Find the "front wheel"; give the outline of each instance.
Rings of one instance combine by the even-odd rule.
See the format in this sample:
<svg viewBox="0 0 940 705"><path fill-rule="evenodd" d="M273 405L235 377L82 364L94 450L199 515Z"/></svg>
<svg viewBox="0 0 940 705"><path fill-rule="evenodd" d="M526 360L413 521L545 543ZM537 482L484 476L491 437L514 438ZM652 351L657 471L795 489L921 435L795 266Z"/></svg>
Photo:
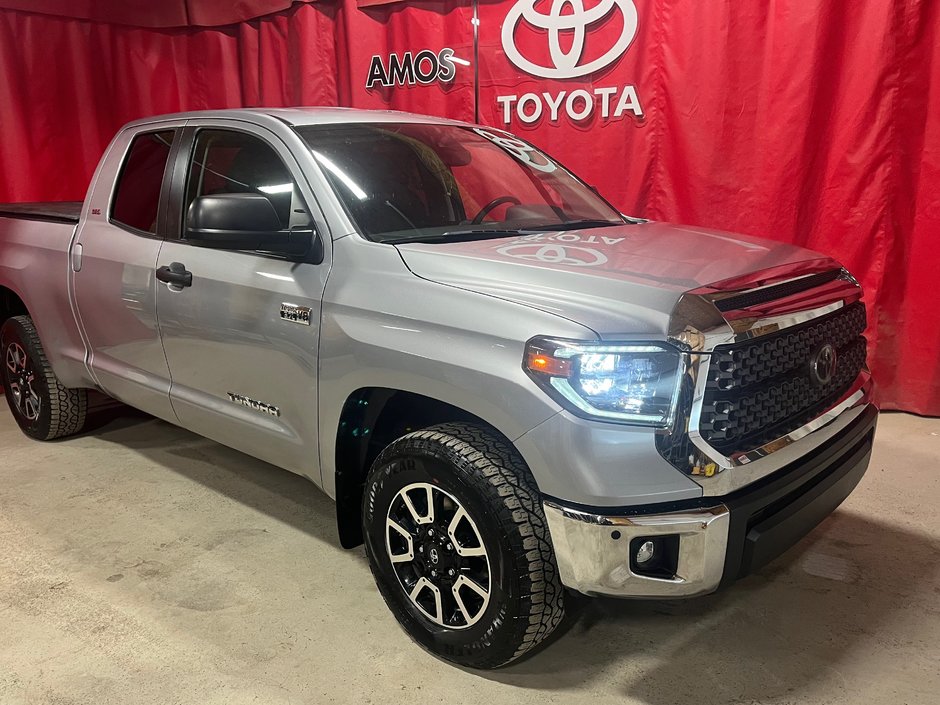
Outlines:
<svg viewBox="0 0 940 705"><path fill-rule="evenodd" d="M538 491L527 467L510 444L485 428L476 424L449 423L410 433L390 444L374 462L365 486L363 518L366 551L375 580L387 604L409 635L427 650L452 662L475 668L496 668L518 659L550 635L563 619L563 593Z"/></svg>

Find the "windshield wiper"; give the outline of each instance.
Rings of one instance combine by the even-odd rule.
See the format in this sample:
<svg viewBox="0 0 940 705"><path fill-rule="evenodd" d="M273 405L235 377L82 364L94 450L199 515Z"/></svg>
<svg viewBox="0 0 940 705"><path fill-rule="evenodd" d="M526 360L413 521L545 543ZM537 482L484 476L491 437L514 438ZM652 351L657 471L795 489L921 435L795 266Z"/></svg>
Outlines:
<svg viewBox="0 0 940 705"><path fill-rule="evenodd" d="M527 231L557 231L581 229L587 228L608 227L618 226L628 224L628 222L619 220L615 221L596 219L585 219L556 223L550 223L527 227Z"/></svg>
<svg viewBox="0 0 940 705"><path fill-rule="evenodd" d="M391 244L450 242L462 242L520 236L533 233L531 228L524 229L472 229L448 231L440 234L430 234L392 240Z"/></svg>
<svg viewBox="0 0 940 705"><path fill-rule="evenodd" d="M628 221L614 221L598 219L586 219L573 221L533 225L528 225L523 228L510 228L488 229L484 228L451 230L438 234L425 234L388 241L392 244L455 242L463 242L530 235L545 232L560 231L600 227L610 227L627 224Z"/></svg>

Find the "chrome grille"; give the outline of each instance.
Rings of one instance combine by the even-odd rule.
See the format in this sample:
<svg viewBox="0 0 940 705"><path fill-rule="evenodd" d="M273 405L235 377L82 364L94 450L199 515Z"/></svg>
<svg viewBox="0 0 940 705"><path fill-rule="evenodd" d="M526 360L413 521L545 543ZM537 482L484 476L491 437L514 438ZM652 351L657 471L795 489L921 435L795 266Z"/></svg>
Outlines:
<svg viewBox="0 0 940 705"><path fill-rule="evenodd" d="M716 347L711 355L700 418L699 432L705 441L725 456L748 451L789 433L816 417L834 403L848 390L863 368L866 360L866 342L862 334L866 325L865 307L860 301L813 321L746 342ZM810 364L817 351L827 342L837 350L836 370L828 384L818 384L811 377Z"/></svg>

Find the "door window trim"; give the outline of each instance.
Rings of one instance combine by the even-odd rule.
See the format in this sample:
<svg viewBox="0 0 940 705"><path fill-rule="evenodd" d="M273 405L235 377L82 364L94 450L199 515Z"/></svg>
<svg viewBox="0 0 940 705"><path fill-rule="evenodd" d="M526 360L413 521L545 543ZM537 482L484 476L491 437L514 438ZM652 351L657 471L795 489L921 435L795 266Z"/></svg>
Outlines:
<svg viewBox="0 0 940 705"><path fill-rule="evenodd" d="M322 264L326 259L329 229L322 211L314 193L289 147L275 135L271 138L267 129L250 122L237 125L221 121L209 123L200 121L197 125L190 121L180 131L178 149L173 167L167 207L167 239L191 247L197 247L184 238L186 212L184 207L190 169L199 133L203 131L227 131L243 134L261 141L274 152L289 172L303 199L311 219L311 227L320 242L320 247L311 247L309 254L298 257L291 257L260 251L219 250L226 252L269 259L310 264ZM272 140L277 139L291 159L286 159ZM319 249L320 258L314 257Z"/></svg>

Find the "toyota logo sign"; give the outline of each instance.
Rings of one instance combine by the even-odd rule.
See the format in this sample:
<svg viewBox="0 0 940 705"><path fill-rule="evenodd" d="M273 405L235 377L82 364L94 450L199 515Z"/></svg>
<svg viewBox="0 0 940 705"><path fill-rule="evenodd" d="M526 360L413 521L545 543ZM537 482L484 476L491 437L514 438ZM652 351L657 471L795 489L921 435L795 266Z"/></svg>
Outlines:
<svg viewBox="0 0 940 705"><path fill-rule="evenodd" d="M539 0L519 0L508 12L502 26L502 45L508 59L518 68L532 75L544 78L565 79L581 77L604 69L624 54L636 36L638 20L636 8L632 0L603 0L589 9L585 9L583 0L552 0L548 14L540 12L535 7ZM587 32L590 27L608 18L615 12L622 16L623 27L619 37L607 51L598 57L582 63ZM526 23L534 28L547 31L548 47L552 66L541 65L527 59L516 46L516 30L520 23ZM570 49L564 51L560 37L561 32L572 33ZM566 5L570 7L571 12L562 14Z"/></svg>
<svg viewBox="0 0 940 705"><path fill-rule="evenodd" d="M538 78L569 80L587 76L612 66L628 49L638 32L638 13L633 0L518 0L509 9L501 28L502 47L509 62L518 69ZM598 117L603 122L620 119L628 114L642 120L644 113L635 85L603 85L581 82L554 92L538 89L520 94L497 95L495 99L504 125L511 125L514 119L525 125L533 125L543 120L556 124L565 114L571 122L584 124Z"/></svg>

